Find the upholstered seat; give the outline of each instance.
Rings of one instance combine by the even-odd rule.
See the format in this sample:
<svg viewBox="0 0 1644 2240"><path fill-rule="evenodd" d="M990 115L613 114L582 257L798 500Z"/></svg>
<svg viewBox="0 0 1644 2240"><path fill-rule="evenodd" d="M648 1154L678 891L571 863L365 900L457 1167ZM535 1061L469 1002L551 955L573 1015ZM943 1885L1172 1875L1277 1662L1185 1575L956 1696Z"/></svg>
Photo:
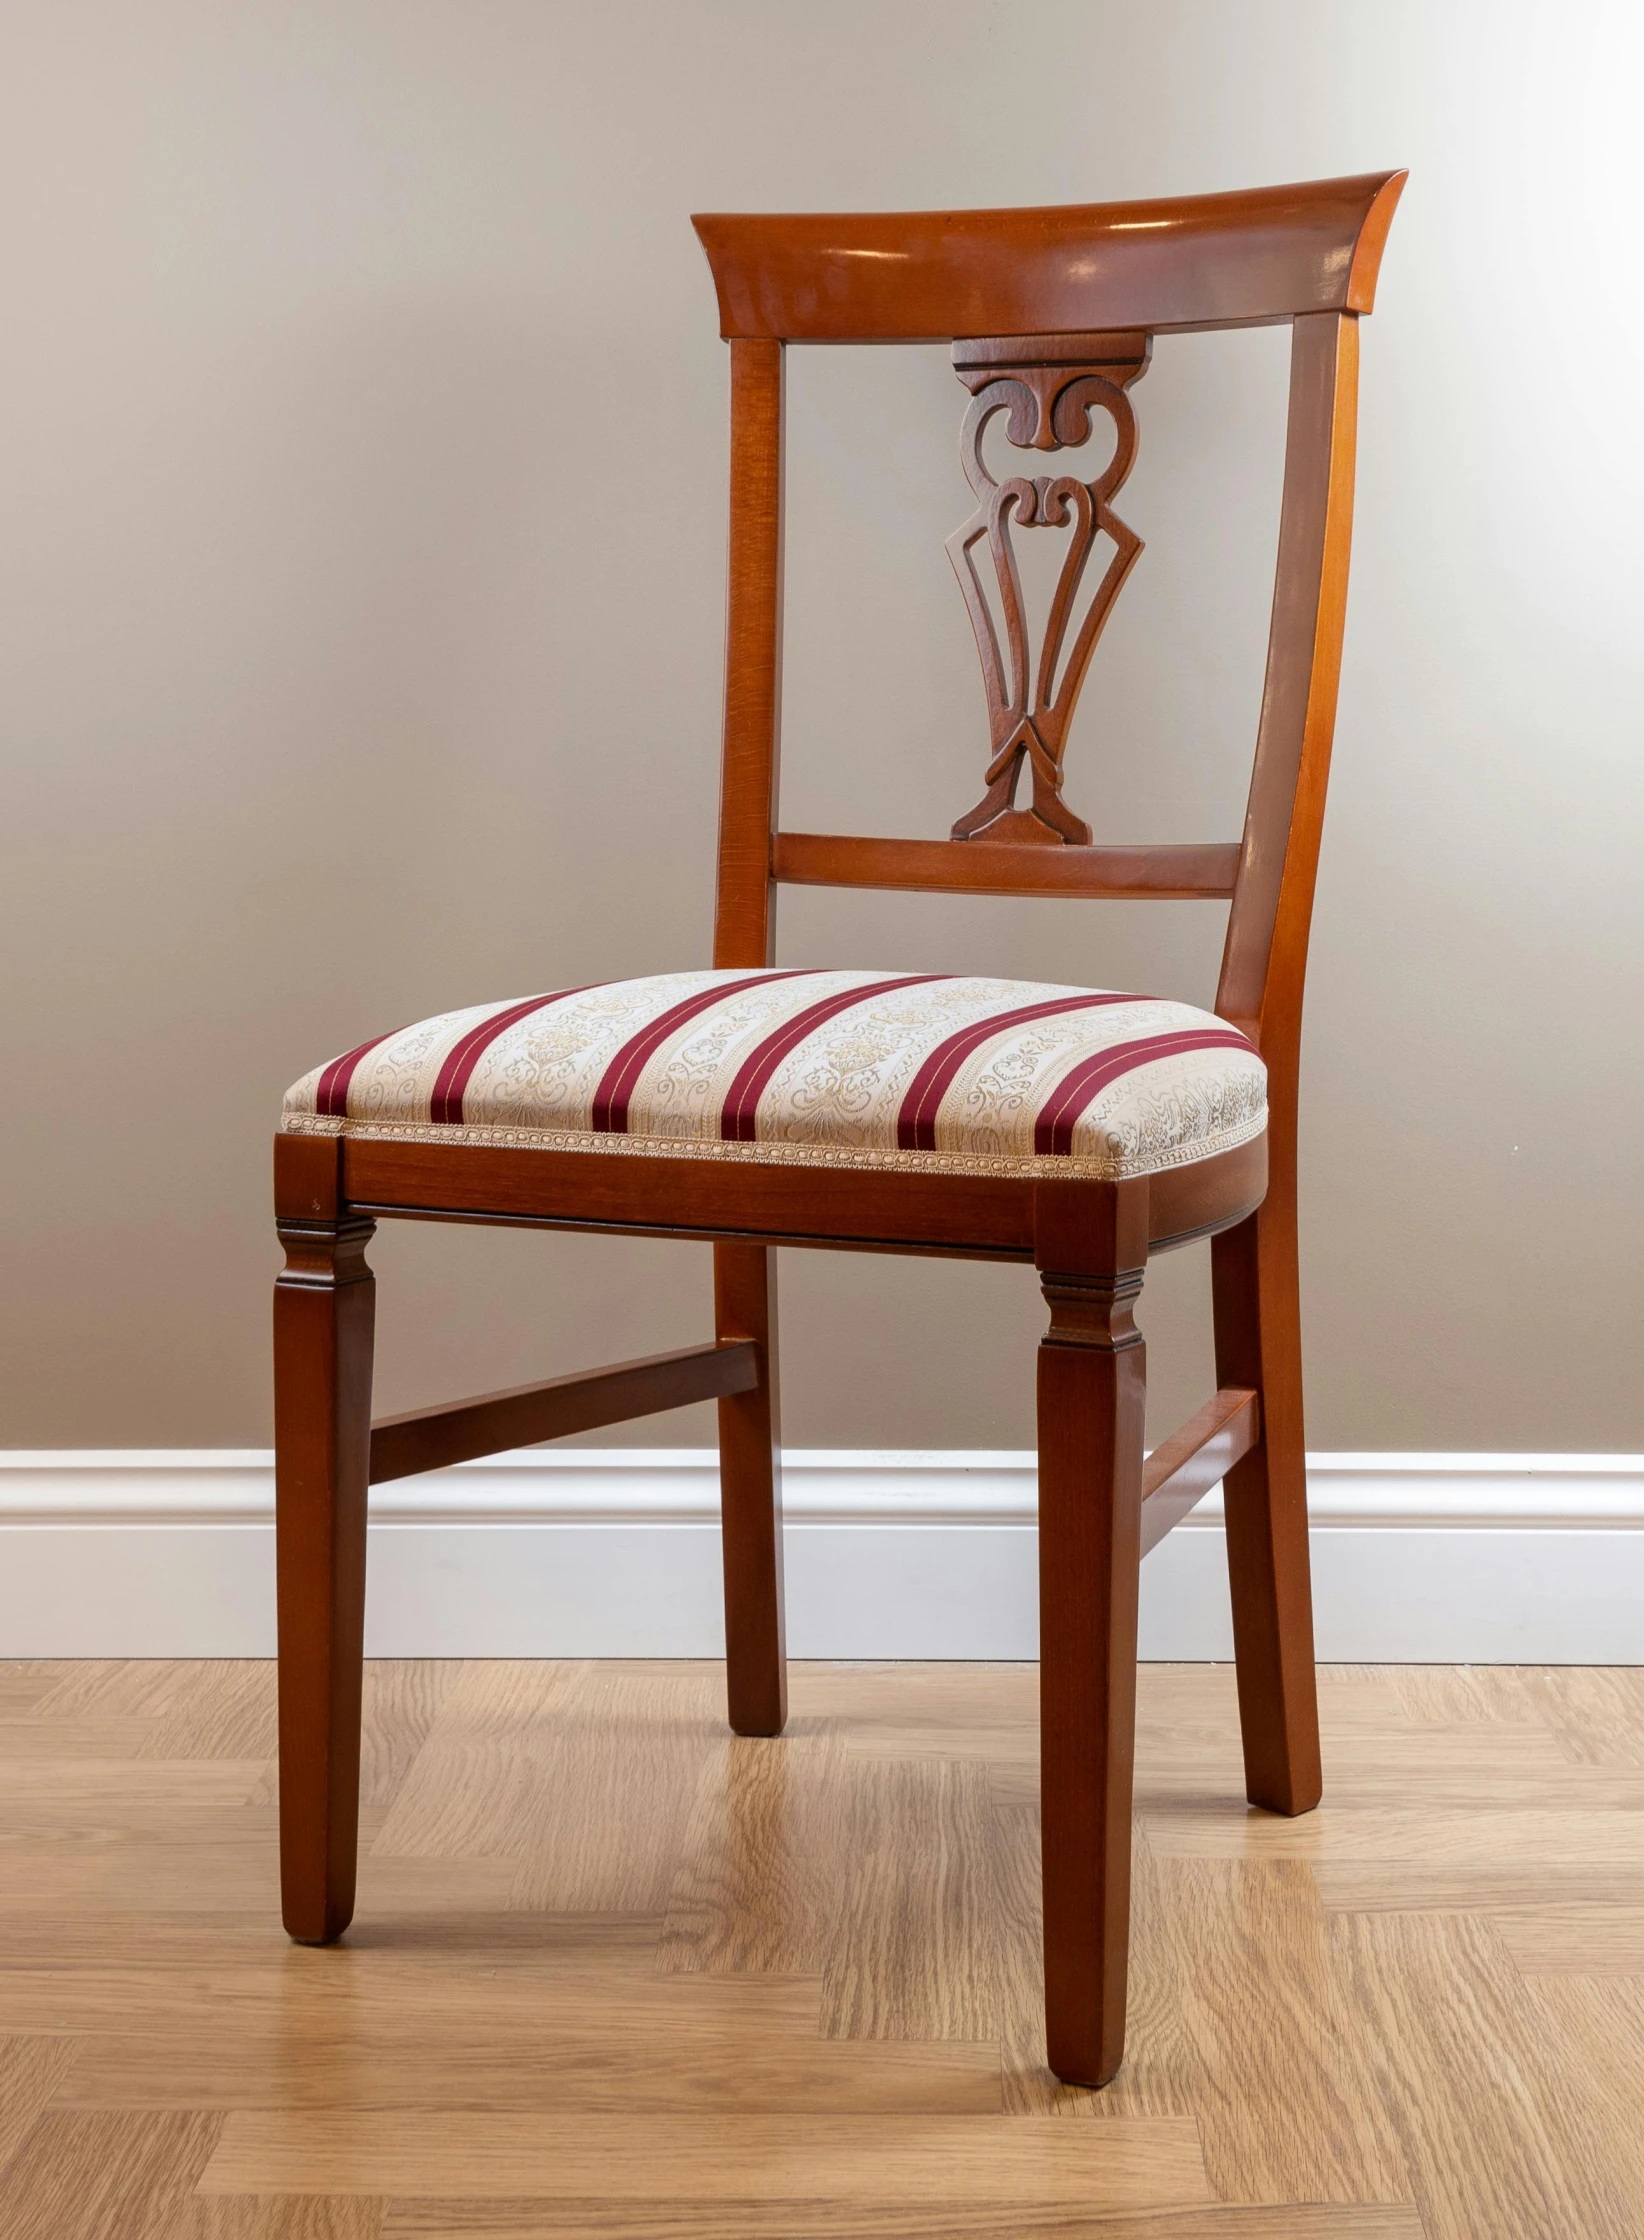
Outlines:
<svg viewBox="0 0 1644 2240"><path fill-rule="evenodd" d="M989 978L831 970L724 970L652 976L449 1012L375 1039L305 1076L285 1098L285 1132L384 1136L851 1165L911 1164L956 1171L1031 1172L1042 1163L1110 1180L1148 1174L1232 1149L1260 1133L1266 1121L1266 1070L1249 1041L1219 1018L1179 1002L1104 991Z"/></svg>

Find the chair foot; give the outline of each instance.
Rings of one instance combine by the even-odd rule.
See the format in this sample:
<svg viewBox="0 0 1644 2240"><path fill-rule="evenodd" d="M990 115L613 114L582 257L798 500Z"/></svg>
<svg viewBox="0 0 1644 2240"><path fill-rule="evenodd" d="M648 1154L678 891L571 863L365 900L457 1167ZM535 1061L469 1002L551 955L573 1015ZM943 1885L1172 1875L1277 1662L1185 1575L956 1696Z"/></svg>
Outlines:
<svg viewBox="0 0 1644 2240"><path fill-rule="evenodd" d="M720 1339L750 1339L759 1347L760 1380L753 1390L724 1397L718 1402L729 1724L737 1734L751 1737L780 1735L787 1716L775 1281L774 1262L765 1246L714 1245L716 1333Z"/></svg>
<svg viewBox="0 0 1644 2240"><path fill-rule="evenodd" d="M288 1265L275 1286L275 1329L280 1831L283 1918L292 1939L313 1945L334 1941L349 1926L354 1906L358 1825L367 1495L375 1283L363 1255L375 1224L345 1217L328 1220L280 1220ZM312 1139L313 1150L336 1148L324 1139Z"/></svg>

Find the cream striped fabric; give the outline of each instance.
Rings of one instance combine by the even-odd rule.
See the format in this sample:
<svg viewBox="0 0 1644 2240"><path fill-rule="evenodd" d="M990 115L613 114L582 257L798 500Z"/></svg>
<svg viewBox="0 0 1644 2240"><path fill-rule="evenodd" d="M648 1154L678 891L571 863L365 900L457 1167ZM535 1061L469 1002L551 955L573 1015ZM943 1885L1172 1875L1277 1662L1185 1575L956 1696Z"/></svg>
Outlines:
<svg viewBox="0 0 1644 2240"><path fill-rule="evenodd" d="M365 1044L308 1075L287 1093L282 1126L289 1131L869 1165L908 1163L957 1171L1075 1171L1120 1179L1200 1159L1249 1141L1266 1125L1265 1070L1251 1044L1219 1018L1180 1003L1112 992L1007 980L832 970L665 974L445 1013Z"/></svg>

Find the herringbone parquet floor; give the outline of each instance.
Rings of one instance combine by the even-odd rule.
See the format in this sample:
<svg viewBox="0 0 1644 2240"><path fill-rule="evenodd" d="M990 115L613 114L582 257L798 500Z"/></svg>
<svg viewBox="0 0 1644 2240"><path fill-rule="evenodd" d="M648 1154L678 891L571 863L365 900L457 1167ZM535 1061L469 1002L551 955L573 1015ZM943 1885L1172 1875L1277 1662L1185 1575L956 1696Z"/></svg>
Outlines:
<svg viewBox="0 0 1644 2240"><path fill-rule="evenodd" d="M1038 2024L1034 1671L1014 1666L796 1666L790 1735L776 1744L727 1738L717 1668L671 1664L410 1664L371 1668L360 1915L346 1945L320 1953L285 1943L275 1901L272 1668L258 1663L0 1666L0 2231L9 2240L461 2240L587 2235L606 2240L947 2240L1089 2234L1096 2240L1589 2240L1644 2233L1644 1674L1629 1671L1337 1668L1322 1675L1328 1797L1316 1816L1285 1823L1244 1807L1229 1669L1143 1667L1130 2053L1103 2095L1059 2089L1044 2070Z"/></svg>

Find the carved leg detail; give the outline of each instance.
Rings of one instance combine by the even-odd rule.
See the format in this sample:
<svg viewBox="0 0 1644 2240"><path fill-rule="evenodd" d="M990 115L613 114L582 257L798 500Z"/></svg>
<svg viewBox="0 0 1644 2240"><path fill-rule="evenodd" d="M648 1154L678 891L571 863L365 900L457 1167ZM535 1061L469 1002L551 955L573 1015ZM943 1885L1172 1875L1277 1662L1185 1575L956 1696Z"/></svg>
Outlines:
<svg viewBox="0 0 1644 2240"><path fill-rule="evenodd" d="M716 1328L719 1338L751 1339L760 1347L761 1379L754 1389L718 1401L729 1719L738 1735L778 1735L787 1720L775 1281L774 1263L766 1247L720 1244L714 1247Z"/></svg>
<svg viewBox="0 0 1644 2240"><path fill-rule="evenodd" d="M1097 2086L1111 2079L1122 2059L1125 2023L1146 1350L1130 1316L1142 1275L1135 1269L1104 1277L1044 1275L1042 1281L1053 1319L1038 1354L1039 1520L1044 1927L1048 2057L1063 2080Z"/></svg>
<svg viewBox="0 0 1644 2240"><path fill-rule="evenodd" d="M1296 1236L1293 1199L1277 1176L1266 1203L1248 1220L1213 1241L1213 1281L1218 1382L1255 1388L1260 1392L1261 1440L1225 1481L1226 1522L1240 1711L1248 1800L1280 1814L1295 1815L1316 1807L1322 1792L1307 1518Z"/></svg>
<svg viewBox="0 0 1644 2240"><path fill-rule="evenodd" d="M367 1502L375 1283L363 1254L376 1225L367 1219L279 1222L288 1262L275 1291L280 1826L283 1915L290 1936L305 1943L331 1942L347 1928L354 1908L358 1814Z"/></svg>

